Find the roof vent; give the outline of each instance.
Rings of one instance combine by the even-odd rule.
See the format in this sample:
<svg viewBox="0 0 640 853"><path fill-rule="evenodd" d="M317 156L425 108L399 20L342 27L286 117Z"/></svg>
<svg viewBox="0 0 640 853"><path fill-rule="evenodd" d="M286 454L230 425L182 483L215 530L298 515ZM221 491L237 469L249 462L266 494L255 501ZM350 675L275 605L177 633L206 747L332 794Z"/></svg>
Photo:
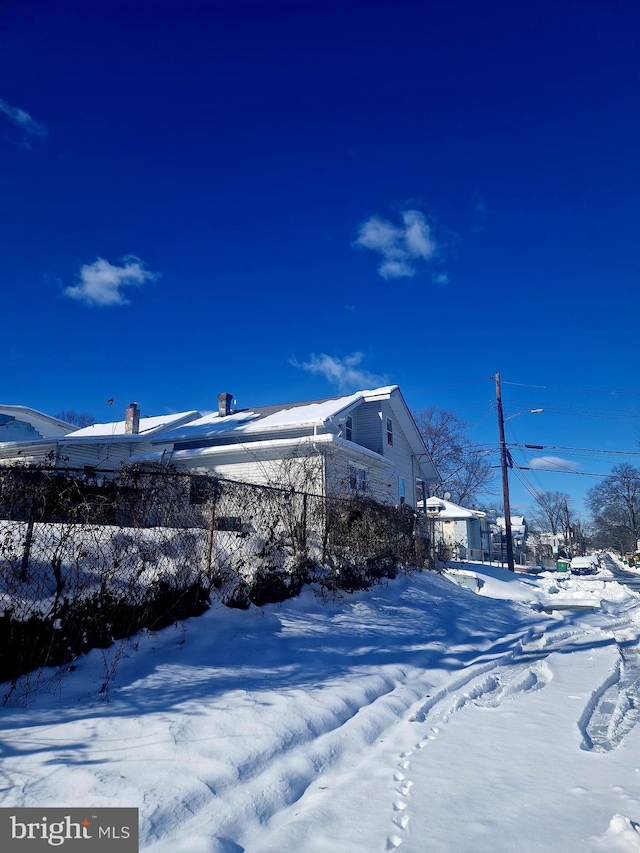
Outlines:
<svg viewBox="0 0 640 853"><path fill-rule="evenodd" d="M140 413L138 403L132 402L126 410L125 417L125 434L139 434Z"/></svg>
<svg viewBox="0 0 640 853"><path fill-rule="evenodd" d="M228 393L219 393L218 396L218 413L219 417L223 417L228 416L231 412L232 394Z"/></svg>

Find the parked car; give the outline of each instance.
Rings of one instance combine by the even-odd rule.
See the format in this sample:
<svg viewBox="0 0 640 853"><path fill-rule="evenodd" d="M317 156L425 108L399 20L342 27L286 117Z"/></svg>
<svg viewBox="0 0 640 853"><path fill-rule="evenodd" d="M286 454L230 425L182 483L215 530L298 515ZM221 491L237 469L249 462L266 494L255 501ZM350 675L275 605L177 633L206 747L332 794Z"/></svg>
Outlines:
<svg viewBox="0 0 640 853"><path fill-rule="evenodd" d="M570 565L570 572L575 575L587 575L596 574L598 570L598 560L592 555L572 558Z"/></svg>

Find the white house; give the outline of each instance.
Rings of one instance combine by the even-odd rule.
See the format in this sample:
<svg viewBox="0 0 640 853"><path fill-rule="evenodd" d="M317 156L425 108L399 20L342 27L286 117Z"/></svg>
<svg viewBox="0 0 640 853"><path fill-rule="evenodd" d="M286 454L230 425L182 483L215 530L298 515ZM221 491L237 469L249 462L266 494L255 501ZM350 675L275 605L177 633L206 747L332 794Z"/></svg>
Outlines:
<svg viewBox="0 0 640 853"><path fill-rule="evenodd" d="M427 516L433 526L433 538L436 545L442 545L452 550L457 558L462 559L475 553L480 554L488 549L490 530L486 512L464 508L449 501L438 497L431 497L426 500Z"/></svg>
<svg viewBox="0 0 640 853"><path fill-rule="evenodd" d="M362 493L382 502L424 509L428 487L440 479L399 387L394 385L325 399L239 410L232 409L232 394L218 394L218 411L203 416L195 410L166 416L141 418L138 404L131 403L122 422L97 424L45 438L8 442L0 447L0 464L28 463L50 461L60 468L116 470L129 461L169 464L181 471L200 471L243 482L278 485L315 493Z"/></svg>
<svg viewBox="0 0 640 853"><path fill-rule="evenodd" d="M0 445L9 442L37 440L65 435L77 428L73 425L25 406L17 405L0 405Z"/></svg>
<svg viewBox="0 0 640 853"><path fill-rule="evenodd" d="M26 406L18 405L0 405L0 465L9 461L42 462L54 452L56 440L75 430L75 426Z"/></svg>
<svg viewBox="0 0 640 853"><path fill-rule="evenodd" d="M524 547L528 534L528 526L524 516L514 516L510 516L511 522L511 530L514 548L520 549ZM505 517L496 517L496 524L500 535L504 536L506 530Z"/></svg>
<svg viewBox="0 0 640 853"><path fill-rule="evenodd" d="M365 493L380 502L424 506L428 484L437 483L439 478L419 431L398 386L394 385L328 399L232 410L232 394L220 394L218 411L191 421L150 439L155 452L133 458L169 462L179 470L195 470L215 473L226 479L264 484L282 485L319 493Z"/></svg>
<svg viewBox="0 0 640 853"><path fill-rule="evenodd" d="M43 424L37 423L41 434L0 443L0 465L15 464L28 464L49 462L59 468L94 468L102 470L117 470L134 455L152 451L151 439L156 439L164 431L172 429L200 417L200 413L195 411L141 418L138 403L131 403L127 409L124 420L112 423L96 424L80 429L58 422L62 426L55 432L55 424L51 424L47 435ZM56 419L40 416L50 422ZM4 412L8 407L1 407L0 412Z"/></svg>

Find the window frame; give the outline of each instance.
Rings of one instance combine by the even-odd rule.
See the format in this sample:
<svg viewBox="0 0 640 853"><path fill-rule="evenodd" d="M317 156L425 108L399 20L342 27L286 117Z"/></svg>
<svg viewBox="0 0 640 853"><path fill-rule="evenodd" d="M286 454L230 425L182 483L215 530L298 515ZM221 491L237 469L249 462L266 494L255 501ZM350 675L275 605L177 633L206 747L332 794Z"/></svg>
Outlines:
<svg viewBox="0 0 640 853"><path fill-rule="evenodd" d="M353 441L353 417L349 415L345 418L344 432L344 436L345 440L349 441Z"/></svg>
<svg viewBox="0 0 640 853"><path fill-rule="evenodd" d="M387 446L393 446L394 442L393 441L393 419L386 415L386 442Z"/></svg>
<svg viewBox="0 0 640 853"><path fill-rule="evenodd" d="M349 488L351 492L357 495L366 493L369 489L368 469L365 467L349 460L348 467L348 472Z"/></svg>

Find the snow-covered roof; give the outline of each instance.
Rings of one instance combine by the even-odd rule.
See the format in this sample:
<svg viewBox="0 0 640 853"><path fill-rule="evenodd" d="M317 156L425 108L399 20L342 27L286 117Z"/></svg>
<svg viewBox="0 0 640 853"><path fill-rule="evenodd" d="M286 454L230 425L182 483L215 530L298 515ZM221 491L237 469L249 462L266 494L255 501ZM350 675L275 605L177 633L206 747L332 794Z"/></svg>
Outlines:
<svg viewBox="0 0 640 853"><path fill-rule="evenodd" d="M512 532L524 533L526 528L526 524L524 516L515 516L510 516ZM496 517L496 525L503 530L505 529L505 517Z"/></svg>
<svg viewBox="0 0 640 853"><path fill-rule="evenodd" d="M394 390L399 389L394 385L371 390L365 390L349 395L314 401L259 407L235 412L221 417L217 412L206 415L164 435L162 440L183 441L211 438L227 433L244 434L252 434L288 428L311 426L321 426L336 417L342 412L360 401L369 402L377 400L389 399Z"/></svg>
<svg viewBox="0 0 640 853"><path fill-rule="evenodd" d="M172 429L201 417L197 410L187 412L140 418L139 425L139 432L133 434L129 433L125 434L125 420L110 423L96 424L76 430L63 437L62 442L73 442L77 439L84 440L94 438L102 440L115 437L126 436L127 440L133 439L148 438L166 430Z"/></svg>
<svg viewBox="0 0 640 853"><path fill-rule="evenodd" d="M10 419L9 424L15 421L27 423L44 438L51 438L64 435L74 430L75 426L59 419L43 413L29 407L20 405L0 405L0 414Z"/></svg>
<svg viewBox="0 0 640 853"><path fill-rule="evenodd" d="M455 504L447 500L437 497L431 497L426 500L427 511L436 514L433 510L438 510L437 515L438 519L443 519L452 520L456 519L481 518L487 515L483 512L478 510L471 510Z"/></svg>

